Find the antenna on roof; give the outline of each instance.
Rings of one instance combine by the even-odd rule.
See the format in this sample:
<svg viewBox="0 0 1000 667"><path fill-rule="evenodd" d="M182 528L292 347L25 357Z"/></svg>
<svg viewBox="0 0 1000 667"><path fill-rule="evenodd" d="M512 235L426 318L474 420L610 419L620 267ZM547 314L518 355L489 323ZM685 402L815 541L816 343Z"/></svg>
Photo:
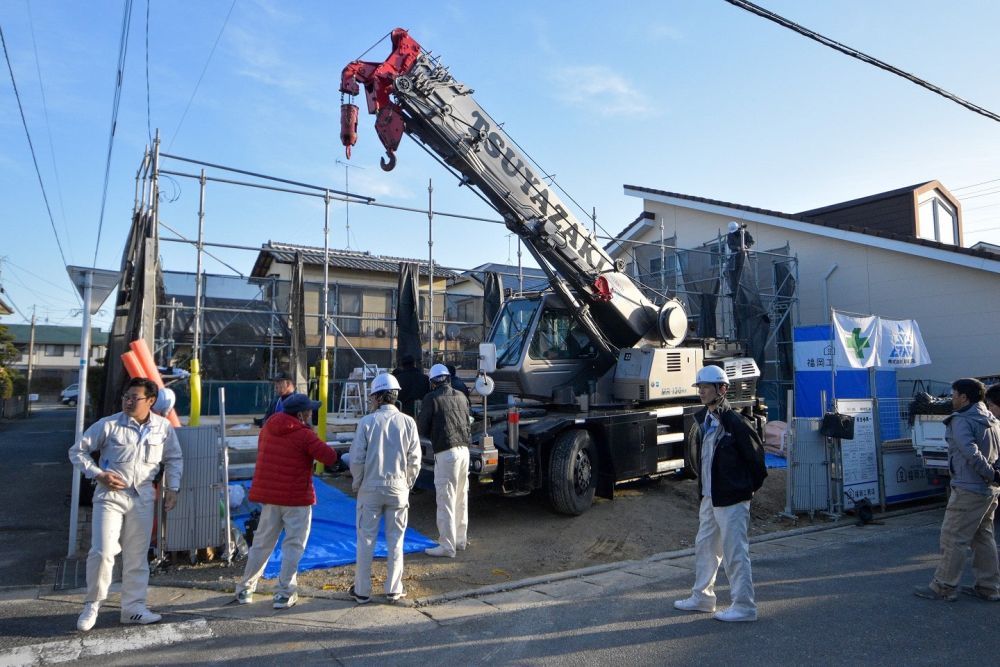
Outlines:
<svg viewBox="0 0 1000 667"><path fill-rule="evenodd" d="M345 162L338 159L334 161L337 164L343 165L345 169L345 185L344 189L348 196L346 196L344 201L345 205L345 217L346 249L351 250L349 215L349 204L350 200L349 189L349 168L364 169L362 166Z"/></svg>

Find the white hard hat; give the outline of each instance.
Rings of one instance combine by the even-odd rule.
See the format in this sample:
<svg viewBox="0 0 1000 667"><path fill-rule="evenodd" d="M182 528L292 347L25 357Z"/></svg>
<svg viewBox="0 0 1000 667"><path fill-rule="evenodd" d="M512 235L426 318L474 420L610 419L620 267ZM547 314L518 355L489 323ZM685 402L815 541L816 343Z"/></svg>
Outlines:
<svg viewBox="0 0 1000 667"><path fill-rule="evenodd" d="M696 380L693 386L697 386L703 384L722 384L729 385L729 379L725 372L721 367L713 365L708 365L701 368L696 375Z"/></svg>
<svg viewBox="0 0 1000 667"><path fill-rule="evenodd" d="M385 391L396 390L400 389L399 383L395 376L389 373L382 373L375 378L372 383L370 392L373 394Z"/></svg>
<svg viewBox="0 0 1000 667"><path fill-rule="evenodd" d="M443 376L450 376L450 373L447 367L443 364L436 364L431 367L429 374L429 378L433 380Z"/></svg>
<svg viewBox="0 0 1000 667"><path fill-rule="evenodd" d="M159 388L157 398L151 410L164 417L174 406L176 402L176 397L174 391L168 388Z"/></svg>
<svg viewBox="0 0 1000 667"><path fill-rule="evenodd" d="M728 224L728 231L731 233L739 230L740 226L738 222L734 221L730 221Z"/></svg>

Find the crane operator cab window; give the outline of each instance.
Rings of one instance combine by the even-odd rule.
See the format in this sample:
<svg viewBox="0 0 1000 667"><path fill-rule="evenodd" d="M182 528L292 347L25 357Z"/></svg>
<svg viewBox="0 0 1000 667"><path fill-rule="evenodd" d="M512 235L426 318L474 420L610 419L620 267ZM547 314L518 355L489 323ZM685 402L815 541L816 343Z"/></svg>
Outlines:
<svg viewBox="0 0 1000 667"><path fill-rule="evenodd" d="M497 367L517 365L520 360L530 326L541 303L541 298L511 300L504 304L503 309L493 329L491 340L496 346Z"/></svg>
<svg viewBox="0 0 1000 667"><path fill-rule="evenodd" d="M558 310L546 310L542 314L534 337L528 351L530 357L534 359L551 360L564 360L589 359L597 356L596 346L592 342L586 332L569 312Z"/></svg>

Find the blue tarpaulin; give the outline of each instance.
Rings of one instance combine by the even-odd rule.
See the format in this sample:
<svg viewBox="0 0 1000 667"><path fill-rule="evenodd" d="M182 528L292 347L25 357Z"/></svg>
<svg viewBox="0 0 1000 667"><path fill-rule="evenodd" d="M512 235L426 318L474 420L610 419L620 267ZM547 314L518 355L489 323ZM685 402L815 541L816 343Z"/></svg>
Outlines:
<svg viewBox="0 0 1000 667"><path fill-rule="evenodd" d="M766 452L765 455L765 461L767 469L774 469L787 468L787 461L785 457Z"/></svg>
<svg viewBox="0 0 1000 667"><path fill-rule="evenodd" d="M302 557L299 564L298 572L356 563L356 503L355 499L328 485L318 478L314 478L314 485L318 501L313 508L311 531ZM430 540L411 528L407 528L404 537L404 553L412 553L436 546L436 542ZM283 532L264 570L264 578L275 578L279 575L283 536ZM245 502L230 518L241 533L252 509L258 508L257 504ZM380 527L374 553L375 557L385 558L387 554L383 522ZM247 481L235 482L248 489L251 482Z"/></svg>

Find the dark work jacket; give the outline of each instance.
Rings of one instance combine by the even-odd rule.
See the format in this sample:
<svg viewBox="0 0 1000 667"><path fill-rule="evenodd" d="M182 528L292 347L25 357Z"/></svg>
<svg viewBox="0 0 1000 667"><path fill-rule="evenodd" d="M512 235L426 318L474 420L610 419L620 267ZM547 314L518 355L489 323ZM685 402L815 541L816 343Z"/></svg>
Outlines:
<svg viewBox="0 0 1000 667"><path fill-rule="evenodd" d="M430 438L434 453L439 453L458 446L470 446L469 402L463 393L454 389L449 383L439 386L424 397L417 422L420 435Z"/></svg>
<svg viewBox="0 0 1000 667"><path fill-rule="evenodd" d="M398 368L392 371L400 385L398 400L401 405L401 411L412 417L416 416L414 401L423 399L430 389L429 379L421 370L415 367L408 368Z"/></svg>
<svg viewBox="0 0 1000 667"><path fill-rule="evenodd" d="M712 504L716 507L730 506L751 499L755 491L759 489L767 475L764 450L759 436L742 415L733 410L727 400L722 400L716 413L724 432L717 442L712 464ZM702 448L702 428L709 409L703 408L694 417L699 427L697 431L697 460L701 462Z"/></svg>

